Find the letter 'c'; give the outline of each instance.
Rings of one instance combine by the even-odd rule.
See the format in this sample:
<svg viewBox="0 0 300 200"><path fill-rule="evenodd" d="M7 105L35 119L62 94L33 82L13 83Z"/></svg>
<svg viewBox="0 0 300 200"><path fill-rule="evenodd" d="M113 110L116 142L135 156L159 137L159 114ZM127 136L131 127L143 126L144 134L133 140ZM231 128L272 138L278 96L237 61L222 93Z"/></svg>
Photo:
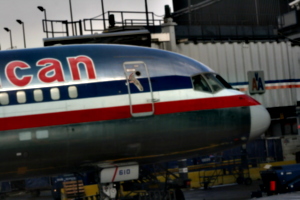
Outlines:
<svg viewBox="0 0 300 200"><path fill-rule="evenodd" d="M32 75L29 75L18 77L16 73L16 69L18 68L22 70L26 69L30 69L30 67L27 63L20 61L13 61L9 63L8 63L5 68L5 73L7 78L10 82L16 86L20 86L21 87L25 86L30 83L30 82L32 79Z"/></svg>

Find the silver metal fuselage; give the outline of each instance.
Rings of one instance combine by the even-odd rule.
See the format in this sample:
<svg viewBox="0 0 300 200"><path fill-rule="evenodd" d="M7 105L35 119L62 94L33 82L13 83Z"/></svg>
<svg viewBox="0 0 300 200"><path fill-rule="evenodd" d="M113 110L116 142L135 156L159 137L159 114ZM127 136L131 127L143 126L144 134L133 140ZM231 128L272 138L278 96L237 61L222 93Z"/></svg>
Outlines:
<svg viewBox="0 0 300 200"><path fill-rule="evenodd" d="M159 50L139 47L112 45L75 45L33 49L4 51L0 52L0 76L1 80L0 99L0 179L13 179L41 175L74 171L79 167L99 163L111 163L135 161L141 164L182 158L198 154L212 153L242 144L264 132L269 126L270 118L266 110L255 100L236 90L224 88L218 91L204 92L195 90L191 77L198 74L214 73L210 68L196 61L178 54Z"/></svg>

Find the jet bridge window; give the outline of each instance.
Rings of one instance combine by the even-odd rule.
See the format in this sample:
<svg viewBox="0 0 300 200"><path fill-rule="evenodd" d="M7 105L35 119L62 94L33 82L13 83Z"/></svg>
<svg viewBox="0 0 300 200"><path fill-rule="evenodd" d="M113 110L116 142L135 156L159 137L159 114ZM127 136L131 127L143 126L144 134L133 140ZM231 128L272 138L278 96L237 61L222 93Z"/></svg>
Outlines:
<svg viewBox="0 0 300 200"><path fill-rule="evenodd" d="M36 138L39 139L45 139L49 138L49 131L47 130L40 130L36 131Z"/></svg>
<svg viewBox="0 0 300 200"><path fill-rule="evenodd" d="M208 84L205 80L202 75L195 75L197 76L193 76L192 78L194 89L195 90L197 91L212 92Z"/></svg>
<svg viewBox="0 0 300 200"><path fill-rule="evenodd" d="M22 141L31 140L32 138L31 132L29 131L25 131L27 132L20 132L19 135L19 140Z"/></svg>
<svg viewBox="0 0 300 200"><path fill-rule="evenodd" d="M0 104L3 105L8 105L9 103L9 98L8 93L0 93Z"/></svg>

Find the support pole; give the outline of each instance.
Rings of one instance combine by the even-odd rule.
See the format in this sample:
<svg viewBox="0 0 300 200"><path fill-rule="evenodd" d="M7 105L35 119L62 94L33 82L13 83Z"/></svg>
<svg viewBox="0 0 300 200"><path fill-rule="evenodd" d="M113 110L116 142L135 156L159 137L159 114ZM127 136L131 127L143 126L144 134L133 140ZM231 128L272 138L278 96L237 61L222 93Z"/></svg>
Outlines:
<svg viewBox="0 0 300 200"><path fill-rule="evenodd" d="M73 18L72 9L72 5L71 0L69 0L70 12L71 22L73 37L74 35L74 29Z"/></svg>
<svg viewBox="0 0 300 200"><path fill-rule="evenodd" d="M148 11L147 0L145 0L145 6L146 14L147 28L149 27L149 20Z"/></svg>
<svg viewBox="0 0 300 200"><path fill-rule="evenodd" d="M101 0L102 7L102 11L103 23L103 27L104 25L103 29L105 30L106 29L105 16L104 9L104 5L103 0Z"/></svg>

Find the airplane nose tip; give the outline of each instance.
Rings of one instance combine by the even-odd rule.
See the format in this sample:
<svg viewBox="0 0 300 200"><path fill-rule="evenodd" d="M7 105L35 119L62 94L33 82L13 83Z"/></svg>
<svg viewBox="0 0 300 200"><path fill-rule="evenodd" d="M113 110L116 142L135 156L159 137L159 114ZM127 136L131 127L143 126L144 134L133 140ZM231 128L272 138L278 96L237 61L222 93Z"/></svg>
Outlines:
<svg viewBox="0 0 300 200"><path fill-rule="evenodd" d="M271 121L269 113L263 106L259 105L255 106L250 106L251 112L251 125L250 136L250 140L255 138L259 136L267 130L269 126Z"/></svg>

